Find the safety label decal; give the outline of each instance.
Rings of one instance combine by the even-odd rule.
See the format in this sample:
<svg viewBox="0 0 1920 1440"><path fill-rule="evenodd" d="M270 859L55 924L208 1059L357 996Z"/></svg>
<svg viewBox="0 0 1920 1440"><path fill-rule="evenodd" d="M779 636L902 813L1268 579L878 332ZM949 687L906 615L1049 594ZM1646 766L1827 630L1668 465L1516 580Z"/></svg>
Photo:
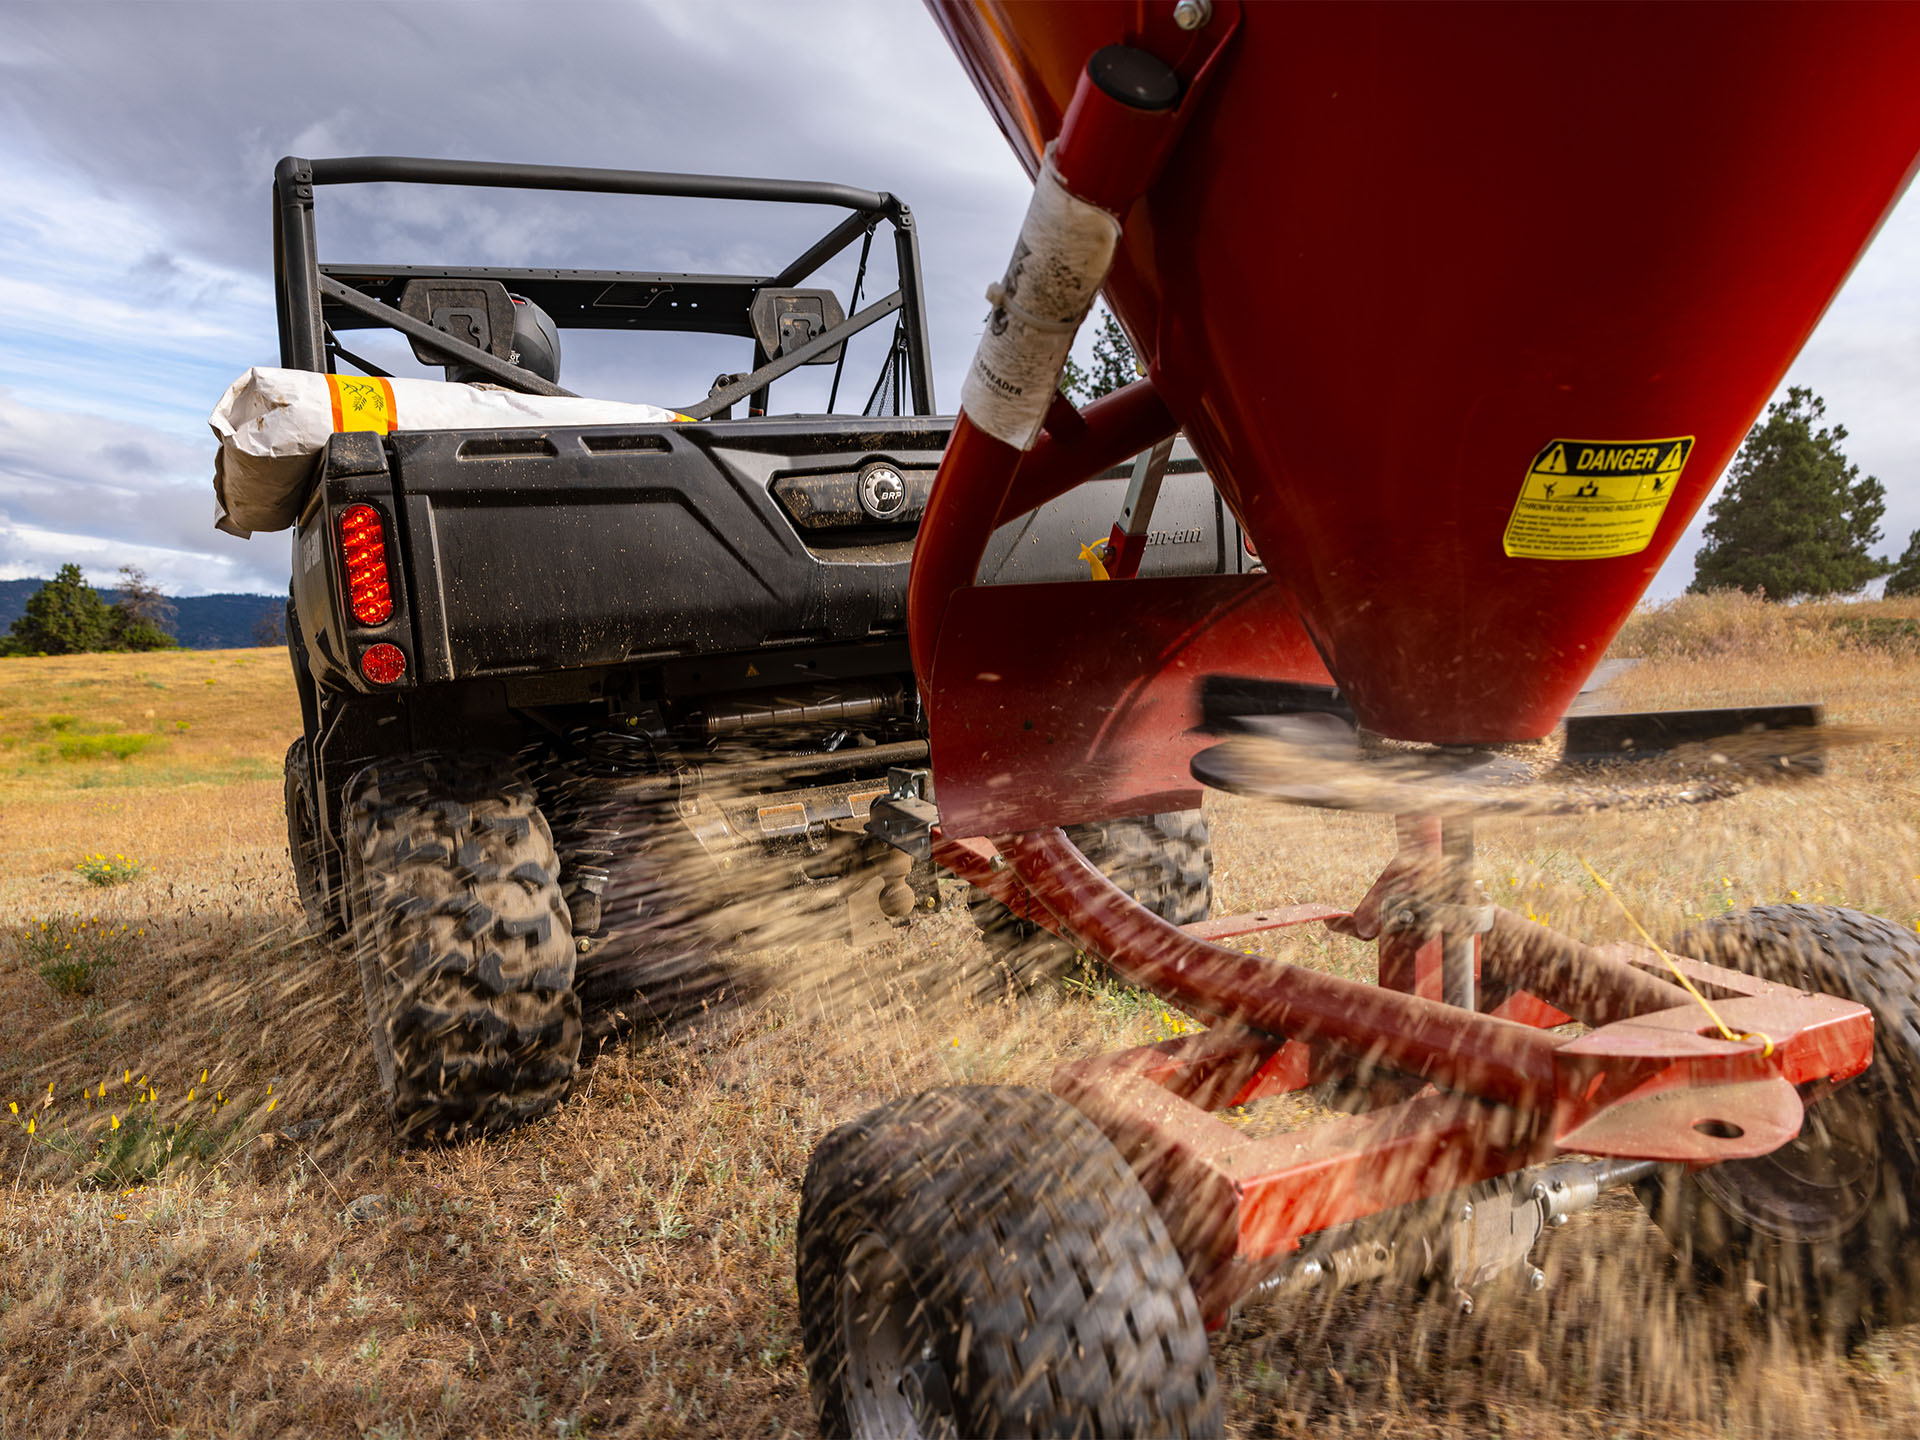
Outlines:
<svg viewBox="0 0 1920 1440"><path fill-rule="evenodd" d="M1595 559L1637 554L1649 545L1694 444L1693 436L1633 441L1551 440L1533 458L1505 532L1504 547L1507 556L1546 559Z"/></svg>
<svg viewBox="0 0 1920 1440"><path fill-rule="evenodd" d="M329 375L332 427L335 433L369 431L385 434L396 428L397 418L392 387L387 380L377 377Z"/></svg>

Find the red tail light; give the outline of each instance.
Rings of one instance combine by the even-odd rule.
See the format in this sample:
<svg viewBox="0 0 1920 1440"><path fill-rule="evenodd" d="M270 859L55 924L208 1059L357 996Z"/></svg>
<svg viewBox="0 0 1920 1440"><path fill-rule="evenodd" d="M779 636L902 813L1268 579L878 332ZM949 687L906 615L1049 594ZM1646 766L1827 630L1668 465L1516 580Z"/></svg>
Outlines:
<svg viewBox="0 0 1920 1440"><path fill-rule="evenodd" d="M348 609L358 623L370 626L385 623L393 614L393 601L389 585L384 530L379 513L371 505L357 504L346 509L340 516L340 542L345 571Z"/></svg>
<svg viewBox="0 0 1920 1440"><path fill-rule="evenodd" d="M363 675L371 682L383 685L393 684L406 673L406 658L404 652L392 644L381 643L372 646L361 656L360 665Z"/></svg>

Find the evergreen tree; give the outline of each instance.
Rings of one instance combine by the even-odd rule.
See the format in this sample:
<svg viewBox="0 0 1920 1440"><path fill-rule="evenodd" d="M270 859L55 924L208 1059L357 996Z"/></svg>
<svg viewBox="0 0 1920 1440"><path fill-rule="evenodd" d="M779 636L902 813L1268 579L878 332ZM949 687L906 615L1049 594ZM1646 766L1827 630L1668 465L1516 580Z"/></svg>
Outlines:
<svg viewBox="0 0 1920 1440"><path fill-rule="evenodd" d="M1059 388L1071 399L1083 403L1099 398L1138 379L1142 372L1131 344L1115 316L1103 306L1094 331L1091 366L1081 366L1070 354L1063 369Z"/></svg>
<svg viewBox="0 0 1920 1440"><path fill-rule="evenodd" d="M1712 507L1691 590L1739 589L1777 600L1854 593L1891 566L1868 552L1881 538L1878 523L1885 510L1883 485L1848 462L1839 445L1848 435L1843 425L1815 427L1825 418L1825 402L1806 387L1793 387L1750 432L1731 468L1728 483Z"/></svg>
<svg viewBox="0 0 1920 1440"><path fill-rule="evenodd" d="M74 654L103 649L107 643L112 619L109 607L84 579L78 565L66 564L27 601L23 615L13 623L5 648L9 654Z"/></svg>
<svg viewBox="0 0 1920 1440"><path fill-rule="evenodd" d="M1920 530L1915 530L1910 536L1908 544L1889 576L1885 589L1886 596L1890 598L1920 594Z"/></svg>
<svg viewBox="0 0 1920 1440"><path fill-rule="evenodd" d="M1142 372L1128 337L1111 311L1103 309L1100 324L1094 336L1092 351L1092 366L1088 376L1089 399L1098 398L1134 382Z"/></svg>

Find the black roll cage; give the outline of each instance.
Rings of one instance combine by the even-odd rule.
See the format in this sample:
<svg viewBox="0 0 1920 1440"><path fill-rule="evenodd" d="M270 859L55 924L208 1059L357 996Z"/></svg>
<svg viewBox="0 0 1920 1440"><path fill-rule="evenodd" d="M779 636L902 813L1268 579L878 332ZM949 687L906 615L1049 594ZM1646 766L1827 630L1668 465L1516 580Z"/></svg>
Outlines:
<svg viewBox="0 0 1920 1440"><path fill-rule="evenodd" d="M340 349L333 332L384 325L513 389L564 396L568 391L402 312L396 304L404 284L415 278L497 280L537 303L564 328L634 329L756 337L748 312L756 292L795 286L886 220L894 231L899 287L793 351L769 358L756 338L752 371L682 410L696 420L727 411L740 398L753 395L763 409L769 383L888 315L899 311L906 377L914 415L935 414L917 232L908 206L889 193L821 182L383 156L321 159L282 158L272 183L275 282L281 362L286 367L331 374ZM823 205L850 212L775 276L741 276L501 267L443 268L320 264L313 223L315 186L368 183L410 183Z"/></svg>

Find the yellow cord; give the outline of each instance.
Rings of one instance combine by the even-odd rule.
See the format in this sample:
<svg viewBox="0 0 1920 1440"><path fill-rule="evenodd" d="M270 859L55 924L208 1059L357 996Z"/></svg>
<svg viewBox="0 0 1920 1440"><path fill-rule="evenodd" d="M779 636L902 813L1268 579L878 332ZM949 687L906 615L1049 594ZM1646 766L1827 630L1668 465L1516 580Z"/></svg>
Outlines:
<svg viewBox="0 0 1920 1440"><path fill-rule="evenodd" d="M1760 1041L1764 1046L1763 1055L1770 1057L1775 1049L1769 1036L1759 1032L1736 1033L1729 1028L1705 997L1688 978L1672 956L1655 941L1607 880L1582 856L1580 862L1603 892L1611 899L1642 939L1665 963L1682 986L1704 1010L1725 1039L1732 1041Z"/></svg>

